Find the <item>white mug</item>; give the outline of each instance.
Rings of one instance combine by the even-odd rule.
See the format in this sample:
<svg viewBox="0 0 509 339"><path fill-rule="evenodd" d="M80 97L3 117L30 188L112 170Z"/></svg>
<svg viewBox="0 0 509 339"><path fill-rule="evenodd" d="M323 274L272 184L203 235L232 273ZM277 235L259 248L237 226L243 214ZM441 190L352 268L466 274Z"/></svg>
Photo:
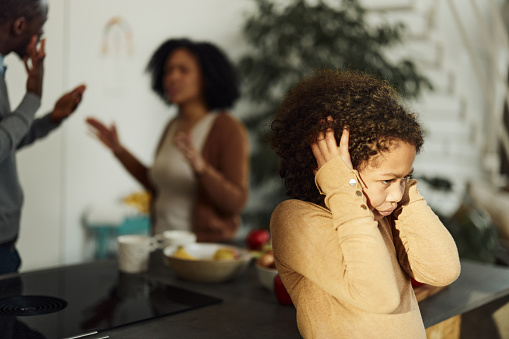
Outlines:
<svg viewBox="0 0 509 339"><path fill-rule="evenodd" d="M147 271L150 253L158 248L157 241L156 239L143 235L123 235L118 237L117 236L118 250L118 256L119 270L126 273L141 273Z"/></svg>
<svg viewBox="0 0 509 339"><path fill-rule="evenodd" d="M195 233L189 231L179 230L168 230L160 234L154 235L159 244L159 248L162 249L169 246L175 246L184 245L196 242L197 238Z"/></svg>

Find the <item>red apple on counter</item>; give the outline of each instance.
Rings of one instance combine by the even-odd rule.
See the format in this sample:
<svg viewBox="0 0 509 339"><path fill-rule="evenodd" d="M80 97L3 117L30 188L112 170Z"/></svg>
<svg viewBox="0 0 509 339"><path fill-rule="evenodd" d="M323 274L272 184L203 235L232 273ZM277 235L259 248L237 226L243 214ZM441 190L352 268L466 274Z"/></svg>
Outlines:
<svg viewBox="0 0 509 339"><path fill-rule="evenodd" d="M293 303L290 296L281 280L281 279L278 273L274 278L274 292L276 297L278 301L281 305L292 305Z"/></svg>
<svg viewBox="0 0 509 339"><path fill-rule="evenodd" d="M411 281L412 287L418 287L423 285L425 284L417 281L413 278L411 278Z"/></svg>
<svg viewBox="0 0 509 339"><path fill-rule="evenodd" d="M246 244L248 249L254 251L258 251L262 250L263 246L269 242L270 240L270 234L267 230L263 229L254 229L249 232L246 238Z"/></svg>

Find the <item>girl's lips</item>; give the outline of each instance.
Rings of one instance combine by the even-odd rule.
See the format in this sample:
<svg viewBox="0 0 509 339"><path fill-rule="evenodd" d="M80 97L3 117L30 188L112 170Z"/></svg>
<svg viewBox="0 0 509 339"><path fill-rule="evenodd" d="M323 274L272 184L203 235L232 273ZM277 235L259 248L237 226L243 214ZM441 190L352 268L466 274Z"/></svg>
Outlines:
<svg viewBox="0 0 509 339"><path fill-rule="evenodd" d="M390 209L392 210L383 211L379 211L379 214L383 216L387 216L391 215L394 210L395 209Z"/></svg>

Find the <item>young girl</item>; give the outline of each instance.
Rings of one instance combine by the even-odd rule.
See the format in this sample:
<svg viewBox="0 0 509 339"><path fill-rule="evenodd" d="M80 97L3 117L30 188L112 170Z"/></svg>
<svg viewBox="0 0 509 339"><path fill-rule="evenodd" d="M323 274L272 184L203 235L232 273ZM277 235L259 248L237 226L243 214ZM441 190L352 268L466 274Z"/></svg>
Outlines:
<svg viewBox="0 0 509 339"><path fill-rule="evenodd" d="M460 273L459 257L452 237L418 192L415 180L411 179L414 159L423 144L422 130L414 115L406 111L394 90L385 81L352 72L322 71L304 79L286 95L272 124L271 145L280 158L280 174L292 199L282 202L273 212L270 225L274 255L279 273L296 307L298 328L304 338L427 338L410 278L435 286L444 286L453 282Z"/></svg>

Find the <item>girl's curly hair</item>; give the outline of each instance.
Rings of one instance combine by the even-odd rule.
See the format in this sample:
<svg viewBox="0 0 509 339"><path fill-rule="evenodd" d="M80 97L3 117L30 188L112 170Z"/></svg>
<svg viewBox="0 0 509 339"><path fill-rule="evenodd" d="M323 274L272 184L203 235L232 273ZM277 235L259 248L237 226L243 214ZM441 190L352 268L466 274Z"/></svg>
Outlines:
<svg viewBox="0 0 509 339"><path fill-rule="evenodd" d="M319 134L331 126L334 130L335 138L339 142L344 126L348 127L350 133L349 150L353 166L356 170L375 155L388 150L392 141L403 141L414 146L419 153L423 143L423 133L415 114L409 112L401 105L399 95L386 81L364 74L352 71L321 70L305 78L287 93L277 112L271 126L272 132L269 138L272 148L280 158L279 174L284 180L288 196L322 205L324 204L324 198L315 186L313 170L317 169L317 163L310 146L318 138ZM326 123L328 115L333 117L332 123Z"/></svg>

